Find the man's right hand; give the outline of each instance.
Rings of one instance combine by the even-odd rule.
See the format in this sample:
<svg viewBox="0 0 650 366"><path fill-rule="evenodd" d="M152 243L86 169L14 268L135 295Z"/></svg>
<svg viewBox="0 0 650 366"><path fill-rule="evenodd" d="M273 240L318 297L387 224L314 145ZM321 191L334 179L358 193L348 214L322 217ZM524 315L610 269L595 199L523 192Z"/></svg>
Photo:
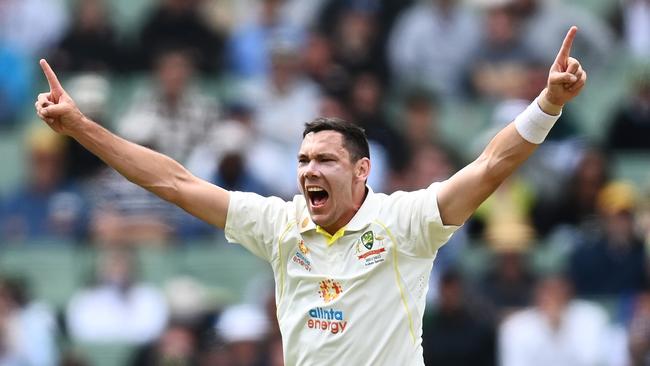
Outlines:
<svg viewBox="0 0 650 366"><path fill-rule="evenodd" d="M55 132L63 134L69 135L84 122L84 116L77 107L73 100L62 87L55 73L45 59L40 59L40 65L47 79L51 91L39 94L35 104L37 115L51 127Z"/></svg>

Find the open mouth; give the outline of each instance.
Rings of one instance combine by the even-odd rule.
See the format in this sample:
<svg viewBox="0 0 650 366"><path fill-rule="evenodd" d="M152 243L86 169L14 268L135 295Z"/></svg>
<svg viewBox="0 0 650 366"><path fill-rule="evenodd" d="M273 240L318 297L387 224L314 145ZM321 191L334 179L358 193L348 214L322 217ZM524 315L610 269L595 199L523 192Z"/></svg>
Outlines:
<svg viewBox="0 0 650 366"><path fill-rule="evenodd" d="M328 200L329 196L328 192L322 188L318 187L307 187L307 194L311 204L314 207L320 207L324 205Z"/></svg>

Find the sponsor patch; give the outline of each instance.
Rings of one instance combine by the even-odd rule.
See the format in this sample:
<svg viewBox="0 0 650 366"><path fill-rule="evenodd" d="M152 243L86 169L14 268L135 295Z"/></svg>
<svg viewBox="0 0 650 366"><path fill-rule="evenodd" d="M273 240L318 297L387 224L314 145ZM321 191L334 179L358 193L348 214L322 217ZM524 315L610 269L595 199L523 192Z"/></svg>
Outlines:
<svg viewBox="0 0 650 366"><path fill-rule="evenodd" d="M317 308L309 309L308 318L305 325L308 329L312 329L323 332L328 332L335 334L343 333L348 325L348 321L345 318L343 311L331 308Z"/></svg>
<svg viewBox="0 0 650 366"><path fill-rule="evenodd" d="M385 257L386 249L383 242L384 236L376 235L371 231L367 231L361 235L361 237L357 240L356 249L356 255L358 260L363 262L365 266L371 266L385 261Z"/></svg>
<svg viewBox="0 0 650 366"><path fill-rule="evenodd" d="M330 279L325 279L327 280L320 281L319 286L318 292L320 297L322 298L325 303L328 303L339 297L343 291L343 287L341 286L340 282Z"/></svg>
<svg viewBox="0 0 650 366"><path fill-rule="evenodd" d="M292 262L293 262L299 265L305 269L305 270L310 271L312 270L312 265L309 259L299 251L296 251L292 258Z"/></svg>

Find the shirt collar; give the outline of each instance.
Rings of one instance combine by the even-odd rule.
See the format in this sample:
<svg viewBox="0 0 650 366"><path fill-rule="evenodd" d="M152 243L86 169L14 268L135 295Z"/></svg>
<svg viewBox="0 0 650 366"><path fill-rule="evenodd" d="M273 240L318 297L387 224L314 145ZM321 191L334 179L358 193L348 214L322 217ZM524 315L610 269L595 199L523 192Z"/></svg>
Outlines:
<svg viewBox="0 0 650 366"><path fill-rule="evenodd" d="M341 229L347 232L361 231L372 221L378 209L377 193L376 195L370 186L366 186L367 190L367 194L361 206L350 221ZM311 219L306 204L298 222L300 233L308 232L307 231L320 229L322 231Z"/></svg>

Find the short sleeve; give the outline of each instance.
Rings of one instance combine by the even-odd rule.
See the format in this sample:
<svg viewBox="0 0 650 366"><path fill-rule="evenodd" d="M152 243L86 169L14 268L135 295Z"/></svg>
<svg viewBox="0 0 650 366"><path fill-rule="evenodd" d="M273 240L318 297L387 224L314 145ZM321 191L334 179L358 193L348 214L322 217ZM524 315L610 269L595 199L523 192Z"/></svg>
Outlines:
<svg viewBox="0 0 650 366"><path fill-rule="evenodd" d="M231 192L225 228L225 235L227 240L232 243L238 243L257 256L269 262L274 258L274 244L288 224L288 203L277 197L263 197L255 193Z"/></svg>
<svg viewBox="0 0 650 366"><path fill-rule="evenodd" d="M433 257L439 248L447 242L451 236L459 227L454 225L443 225L438 206L437 195L440 183L435 183L427 188L411 192L397 192L391 195L386 208L393 219L392 229L397 231L396 235L401 238L398 249L408 255L419 257Z"/></svg>

